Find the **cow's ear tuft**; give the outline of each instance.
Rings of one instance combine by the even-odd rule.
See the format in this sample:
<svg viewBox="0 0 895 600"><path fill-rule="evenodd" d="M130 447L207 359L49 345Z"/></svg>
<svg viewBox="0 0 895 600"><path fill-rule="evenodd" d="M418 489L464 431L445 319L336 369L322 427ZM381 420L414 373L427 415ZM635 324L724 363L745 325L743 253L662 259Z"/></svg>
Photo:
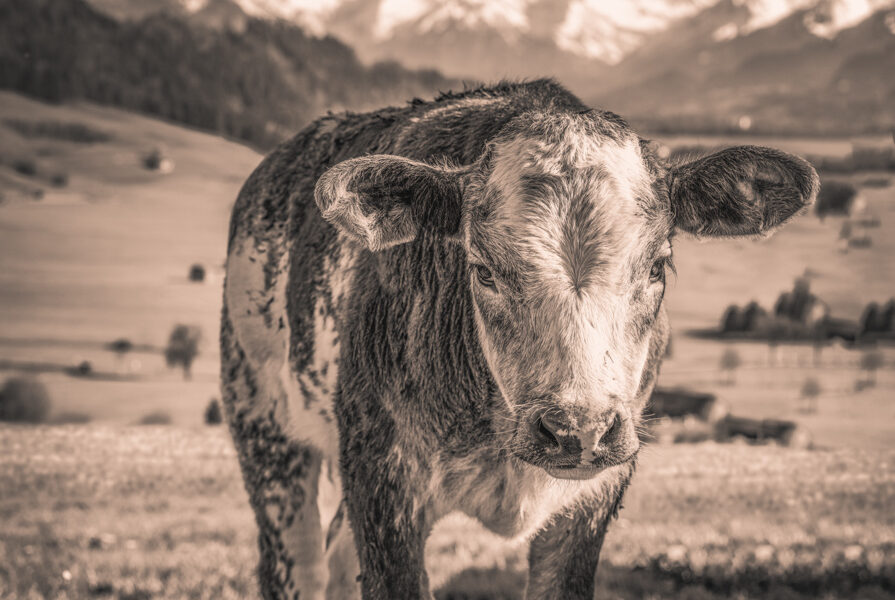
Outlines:
<svg viewBox="0 0 895 600"><path fill-rule="evenodd" d="M803 159L774 149L754 146L741 146L726 149L671 169L669 173L671 201L676 227L698 236L733 236L766 235L814 202L819 188L818 177L813 167Z"/></svg>
<svg viewBox="0 0 895 600"><path fill-rule="evenodd" d="M333 166L320 177L315 188L315 200L325 219L351 238L366 245L372 251L378 251L413 240L423 230L448 236L457 235L460 226L462 198L462 179L459 171L438 167L401 157L388 155L372 155L347 160Z"/></svg>

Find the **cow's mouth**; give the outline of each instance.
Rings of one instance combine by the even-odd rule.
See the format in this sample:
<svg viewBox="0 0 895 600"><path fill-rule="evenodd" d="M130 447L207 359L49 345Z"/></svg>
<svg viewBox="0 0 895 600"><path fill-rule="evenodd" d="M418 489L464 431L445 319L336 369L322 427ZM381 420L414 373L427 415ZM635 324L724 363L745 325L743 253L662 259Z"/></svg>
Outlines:
<svg viewBox="0 0 895 600"><path fill-rule="evenodd" d="M599 466L582 466L566 467L543 467L546 472L553 478L567 480L588 480L595 477L605 470L605 467Z"/></svg>

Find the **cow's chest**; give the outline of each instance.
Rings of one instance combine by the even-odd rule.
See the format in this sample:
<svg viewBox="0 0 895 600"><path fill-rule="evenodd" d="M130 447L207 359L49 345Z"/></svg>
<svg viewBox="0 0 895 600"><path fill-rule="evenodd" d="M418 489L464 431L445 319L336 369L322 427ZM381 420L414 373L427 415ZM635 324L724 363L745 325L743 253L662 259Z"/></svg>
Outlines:
<svg viewBox="0 0 895 600"><path fill-rule="evenodd" d="M507 538L527 538L546 525L551 517L586 496L598 493L601 487L618 476L611 468L594 479L585 481L556 480L541 469L515 459L499 458L495 451L486 448L460 459L442 460L433 469L433 476L429 489L433 492L432 502L437 506L436 514L442 515L458 510L478 520L491 531Z"/></svg>

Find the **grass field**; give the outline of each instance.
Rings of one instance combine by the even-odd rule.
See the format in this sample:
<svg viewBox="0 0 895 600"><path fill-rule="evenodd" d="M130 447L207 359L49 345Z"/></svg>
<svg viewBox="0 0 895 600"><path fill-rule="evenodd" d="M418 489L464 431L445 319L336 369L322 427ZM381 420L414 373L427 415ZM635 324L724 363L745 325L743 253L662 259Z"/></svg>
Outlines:
<svg viewBox="0 0 895 600"><path fill-rule="evenodd" d="M94 426L0 426L0 597L245 598L256 597L253 567L256 557L254 526L226 429ZM779 448L708 444L653 447L646 453L633 487L605 545L600 581L604 597L764 598L770 595L797 598L884 598L895 592L895 517L895 451L796 451ZM441 598L484 597L517 598L524 584L524 548L507 545L467 520L455 518L437 528L427 548L427 564Z"/></svg>
<svg viewBox="0 0 895 600"><path fill-rule="evenodd" d="M88 105L49 106L0 91L0 379L22 371L36 373L49 389L55 412L84 412L93 422L82 426L0 427L0 598L254 598L255 529L226 430L201 426L202 409L218 393L217 327L229 211L240 184L262 157L241 145L141 116ZM895 348L883 348L885 363L875 387L855 393L860 352L838 347L826 348L817 367L807 347L782 346L773 362L764 344L732 343L686 337L685 330L715 326L726 306L756 300L767 307L808 269L813 289L839 317L857 318L866 303L895 297L895 188L863 188L862 198L883 225L870 231L874 246L841 254L835 245L842 220L803 215L769 241L704 242L682 238L674 241L678 275L669 281L668 304L675 331L672 356L665 362L659 384L713 392L736 415L793 419L813 434L818 451L705 443L648 448L624 508L607 541L600 576L601 593L607 598L881 598L895 595ZM428 564L441 598L518 598L524 584L525 547L509 547L467 520L451 518L437 528L430 542ZM191 381L167 369L159 351L176 323L197 324L205 335ZM34 131L84 131L82 127L6 127L5 120L81 124L94 133L91 143L27 134ZM842 140L779 140L779 145L796 152L837 153L850 146ZM798 413L800 387L808 376L818 379L822 389L817 414ZM729 345L743 358L734 385L724 385L717 364ZM173 173L147 172L140 160L156 147L174 162ZM134 426L143 415L160 410L172 415L171 427ZM141 347L120 360L103 345L125 337ZM192 263L202 263L210 275L203 284L189 283L186 275ZM74 378L62 371L83 361L91 362L95 377ZM20 160L34 161L35 174L22 173ZM51 182L59 172L68 176L64 187Z"/></svg>

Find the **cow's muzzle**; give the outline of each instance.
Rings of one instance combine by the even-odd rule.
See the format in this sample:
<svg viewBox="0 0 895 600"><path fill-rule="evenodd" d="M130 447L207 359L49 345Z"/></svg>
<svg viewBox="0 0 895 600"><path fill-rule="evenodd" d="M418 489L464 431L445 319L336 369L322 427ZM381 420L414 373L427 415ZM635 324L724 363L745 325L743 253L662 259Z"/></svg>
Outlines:
<svg viewBox="0 0 895 600"><path fill-rule="evenodd" d="M576 417L556 407L536 412L530 416L528 423L529 439L528 450L522 458L547 470L552 476L567 479L586 479L594 476L604 469L631 459L639 449L639 441L631 418L625 410L612 409L594 417Z"/></svg>

